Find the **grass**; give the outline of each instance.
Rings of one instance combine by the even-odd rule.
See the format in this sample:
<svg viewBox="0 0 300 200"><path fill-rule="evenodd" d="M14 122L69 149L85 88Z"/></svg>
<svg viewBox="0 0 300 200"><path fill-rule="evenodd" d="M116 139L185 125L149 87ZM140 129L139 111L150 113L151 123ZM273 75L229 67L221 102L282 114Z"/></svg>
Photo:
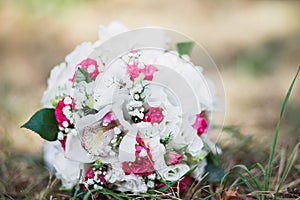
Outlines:
<svg viewBox="0 0 300 200"><path fill-rule="evenodd" d="M278 119L273 138L272 144L266 170L261 163L257 163L253 165L253 166L249 168L244 165L236 165L222 178L221 185L226 185L228 178L231 174L236 174L242 181L251 191L257 199L266 199L266 195L259 196L258 192L263 194L264 193L271 193L271 196L276 200L279 194L280 190L286 179L291 169L297 155L300 143L297 143L288 159L283 171L282 176L281 176L277 185L274 189L274 192L270 192L271 188L270 185L270 181L272 176L273 166L274 157L278 138L281 122L283 118L287 105L289 99L296 80L300 71L300 67L299 67L295 76L292 82L284 99L280 114ZM263 186L260 180L260 176L256 176L252 171L254 168L258 168L263 176ZM239 169L245 172L243 173L235 170Z"/></svg>
<svg viewBox="0 0 300 200"><path fill-rule="evenodd" d="M299 197L300 193L292 194L288 184L285 184L286 180L293 181L291 186L298 186L300 183L292 179L299 179L300 175L295 172L293 177L289 178L290 173L296 160L300 143L297 143L291 152L290 156L286 158L287 153L282 153L281 157L276 154L276 150L278 150L277 142L279 134L280 126L284 116L291 93L299 73L300 67L299 67L284 99L275 130L269 155L266 163L260 161L253 164L234 164L222 178L221 182L209 182L209 177L207 173L199 182L193 182L184 194L179 194L175 189L167 190L167 189L177 183L171 182L168 187L162 189L164 190L153 190L146 194L138 194L118 193L107 189L99 190L92 190L84 193L78 184L73 191L67 190L60 187L60 181L50 176L43 163L42 157L9 154L11 155L0 154L1 167L0 170L0 199L78 199L82 199L86 200L91 199L165 199L231 199L228 197L236 197L237 200L247 196L248 199L282 199L286 196ZM224 147L224 155L220 156L222 164L222 156L226 158L226 154L235 154L237 160L241 159L245 159L245 154L252 158L259 152L264 151L260 144L253 145L252 137L240 133L239 128L234 126L226 126L222 129L232 137L230 148ZM244 154L236 154L240 151L244 151ZM288 193L281 188L288 189ZM279 172L274 173L275 169ZM0 147L0 153L3 151Z"/></svg>

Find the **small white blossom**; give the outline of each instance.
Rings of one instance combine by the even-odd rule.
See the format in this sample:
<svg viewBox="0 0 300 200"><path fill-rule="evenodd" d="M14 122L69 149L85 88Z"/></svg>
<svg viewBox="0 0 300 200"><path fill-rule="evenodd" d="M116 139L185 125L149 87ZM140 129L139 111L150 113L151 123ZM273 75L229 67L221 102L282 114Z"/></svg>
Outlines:
<svg viewBox="0 0 300 200"><path fill-rule="evenodd" d="M94 184L94 180L89 178L87 181L86 181L88 185L93 185Z"/></svg>
<svg viewBox="0 0 300 200"><path fill-rule="evenodd" d="M156 174L154 172L152 175L151 173L148 177L148 179L153 180L155 180L156 176Z"/></svg>
<svg viewBox="0 0 300 200"><path fill-rule="evenodd" d="M63 140L64 139L64 135L63 132L59 131L58 134L57 139L59 140Z"/></svg>
<svg viewBox="0 0 300 200"><path fill-rule="evenodd" d="M140 107L144 104L140 101L134 101L136 100L129 102L129 106L132 107L137 108L135 107Z"/></svg>
<svg viewBox="0 0 300 200"><path fill-rule="evenodd" d="M66 127L65 128L69 126L69 123L67 121L63 121L62 125L64 126L62 127Z"/></svg>
<svg viewBox="0 0 300 200"><path fill-rule="evenodd" d="M96 184L94 184L93 188L96 189L101 189L104 188Z"/></svg>
<svg viewBox="0 0 300 200"><path fill-rule="evenodd" d="M121 132L120 128L116 127L114 129L114 133L117 135L121 133Z"/></svg>
<svg viewBox="0 0 300 200"><path fill-rule="evenodd" d="M146 152L145 148L143 148L140 153L139 155L140 157L144 157L147 156L147 150Z"/></svg>
<svg viewBox="0 0 300 200"><path fill-rule="evenodd" d="M89 65L87 69L87 72L90 73L94 72L96 68L94 65Z"/></svg>
<svg viewBox="0 0 300 200"><path fill-rule="evenodd" d="M138 66L138 68L143 69L145 68L145 65L143 63L139 63Z"/></svg>
<svg viewBox="0 0 300 200"><path fill-rule="evenodd" d="M70 134L73 134L75 137L77 134L77 133L76 129L71 129Z"/></svg>
<svg viewBox="0 0 300 200"><path fill-rule="evenodd" d="M149 188L153 188L155 185L153 181L149 181L148 180L147 185Z"/></svg>
<svg viewBox="0 0 300 200"><path fill-rule="evenodd" d="M144 114L141 112L140 112L135 116L137 116L141 119L145 118L144 117Z"/></svg>
<svg viewBox="0 0 300 200"><path fill-rule="evenodd" d="M71 104L72 103L72 99L69 97L65 97L64 102L64 104Z"/></svg>
<svg viewBox="0 0 300 200"><path fill-rule="evenodd" d="M139 94L135 94L134 97L135 100L137 100L141 97L140 96Z"/></svg>

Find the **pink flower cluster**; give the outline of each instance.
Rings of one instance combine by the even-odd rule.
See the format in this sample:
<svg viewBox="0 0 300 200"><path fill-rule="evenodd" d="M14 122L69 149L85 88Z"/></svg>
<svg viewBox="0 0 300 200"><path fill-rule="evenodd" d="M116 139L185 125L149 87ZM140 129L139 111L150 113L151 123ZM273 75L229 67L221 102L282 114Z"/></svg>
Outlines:
<svg viewBox="0 0 300 200"><path fill-rule="evenodd" d="M106 171L107 171L105 167L101 167L100 169L97 169L90 167L86 173L83 179L84 182L83 182L82 186L85 190L94 189L94 186L92 185L103 185L103 187L106 183L105 175Z"/></svg>
<svg viewBox="0 0 300 200"><path fill-rule="evenodd" d="M73 100L71 97L67 96L59 101L58 104L55 109L55 116L58 123L59 128L61 131L57 134L61 134L63 136L58 136L58 138L61 144L63 149L65 150L65 146L67 137L63 134L68 134L69 130L69 128L74 128L72 112L74 108Z"/></svg>
<svg viewBox="0 0 300 200"><path fill-rule="evenodd" d="M208 126L208 125L207 121L203 115L202 111L201 113L200 113L196 115L196 119L194 124L191 126L196 130L197 130L198 137L199 136L201 136L206 130Z"/></svg>
<svg viewBox="0 0 300 200"><path fill-rule="evenodd" d="M67 127L72 124L70 121L70 117L66 115L66 111L65 113L64 108L69 107L69 110L72 111L74 106L73 105L73 100L69 103L70 102L66 103L65 101L65 97L58 102L58 104L55 109L55 113L56 119L58 123L59 127L63 127ZM65 123L69 124L66 126ZM72 98L68 97L69 98L71 99Z"/></svg>
<svg viewBox="0 0 300 200"><path fill-rule="evenodd" d="M135 61L131 64L127 64L127 72L130 76L130 78L133 82L135 78L139 77L140 74L143 74L144 76L144 80L149 80L150 82L153 78L153 74L159 70L154 66L152 65L145 65L136 61ZM142 67L139 66L143 65L142 66Z"/></svg>
<svg viewBox="0 0 300 200"><path fill-rule="evenodd" d="M126 175L128 175L132 173L139 176L149 176L149 175L154 173L155 171L153 164L152 156L150 150L144 143L141 138L137 134L136 141L137 143L135 147L136 151L135 153L136 159L134 162L123 162L122 164L122 168Z"/></svg>
<svg viewBox="0 0 300 200"><path fill-rule="evenodd" d="M147 111L144 117L143 121L146 122L151 122L151 124L158 123L159 123L164 119L163 110L162 108L158 107L150 107Z"/></svg>
<svg viewBox="0 0 300 200"><path fill-rule="evenodd" d="M88 72L89 76L92 80L95 80L99 73L98 65L96 60L88 58L84 60L79 63L76 67L76 68L75 72L73 76L70 80L72 82L74 82L76 76L76 72L78 68L80 68Z"/></svg>

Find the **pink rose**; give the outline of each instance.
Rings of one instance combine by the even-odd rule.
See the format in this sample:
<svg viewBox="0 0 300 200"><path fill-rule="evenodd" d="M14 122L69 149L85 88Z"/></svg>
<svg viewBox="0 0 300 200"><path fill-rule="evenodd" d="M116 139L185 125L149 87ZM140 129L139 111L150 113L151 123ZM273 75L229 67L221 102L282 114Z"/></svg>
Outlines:
<svg viewBox="0 0 300 200"><path fill-rule="evenodd" d="M182 155L180 154L179 154L172 152L167 152L165 156L165 160L167 163L172 165L179 164L181 159L182 159Z"/></svg>
<svg viewBox="0 0 300 200"><path fill-rule="evenodd" d="M127 64L127 72L130 76L130 78L133 82L135 78L139 77L139 76L141 73L144 74L144 80L149 80L150 82L153 78L153 74L158 70L155 66L151 65L144 65L143 68L139 68L140 63L136 61L132 63L134 64Z"/></svg>
<svg viewBox="0 0 300 200"><path fill-rule="evenodd" d="M160 123L164 118L164 116L162 112L163 112L163 109L159 107L150 107L147 111L144 117L143 121L146 122L151 122L151 124L158 123Z"/></svg>
<svg viewBox="0 0 300 200"><path fill-rule="evenodd" d="M84 70L88 72L89 76L92 80L95 80L99 73L99 71L98 67L99 67L96 60L88 58L84 60L79 63L76 67L76 68L75 72L73 76L70 80L72 82L74 82L74 80L76 76L76 72L79 67Z"/></svg>
<svg viewBox="0 0 300 200"><path fill-rule="evenodd" d="M152 156L150 150L144 143L138 134L136 140L137 143L135 149L136 147L135 157L136 155L136 160L133 162L123 162L122 164L122 168L125 174L128 175L132 173L138 176L149 176L149 175L154 173L155 171L154 166L153 168L154 163L152 159Z"/></svg>
<svg viewBox="0 0 300 200"><path fill-rule="evenodd" d="M207 120L204 117L202 113L196 115L196 119L194 124L192 126L196 131L197 129L197 132L198 136L202 135L202 132L203 134L206 130L208 126Z"/></svg>

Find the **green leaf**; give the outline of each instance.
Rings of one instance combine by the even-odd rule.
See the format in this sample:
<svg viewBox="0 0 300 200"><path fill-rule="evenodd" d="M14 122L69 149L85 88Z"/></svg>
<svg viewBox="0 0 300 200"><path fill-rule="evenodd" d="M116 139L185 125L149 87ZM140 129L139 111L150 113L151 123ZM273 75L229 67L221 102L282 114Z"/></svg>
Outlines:
<svg viewBox="0 0 300 200"><path fill-rule="evenodd" d="M181 42L176 44L176 48L180 57L183 55L189 55L193 47L194 43L191 41L187 41L189 42Z"/></svg>
<svg viewBox="0 0 300 200"><path fill-rule="evenodd" d="M92 81L92 80L89 75L89 73L81 68L78 68L76 72L76 77L75 75L74 83L78 83L84 81L87 83L93 82Z"/></svg>
<svg viewBox="0 0 300 200"><path fill-rule="evenodd" d="M26 128L35 132L40 135L40 136L46 140L50 141L54 141L57 139L57 135L59 131L58 127L58 123L55 117L54 111L56 111L54 109L50 108L43 108L37 112L32 116L28 122L21 126L21 128Z"/></svg>

